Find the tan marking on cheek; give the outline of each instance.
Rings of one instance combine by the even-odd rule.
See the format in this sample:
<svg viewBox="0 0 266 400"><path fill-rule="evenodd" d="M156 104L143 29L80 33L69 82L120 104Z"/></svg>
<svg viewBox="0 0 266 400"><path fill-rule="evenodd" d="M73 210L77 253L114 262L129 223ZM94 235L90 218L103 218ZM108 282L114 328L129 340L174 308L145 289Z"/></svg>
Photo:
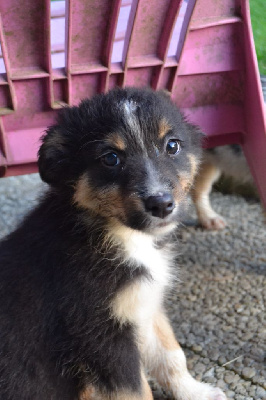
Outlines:
<svg viewBox="0 0 266 400"><path fill-rule="evenodd" d="M83 208L91 209L93 210L97 206L96 201L96 199L93 193L93 191L89 184L89 182L86 176L85 175L80 178L75 187L75 192L73 198L74 203L78 205Z"/></svg>
<svg viewBox="0 0 266 400"><path fill-rule="evenodd" d="M119 189L115 187L105 188L98 190L90 185L88 177L84 174L80 179L76 185L75 189L75 193L73 197L73 202L82 208L88 209L102 216L107 217L119 217L123 220L125 217L125 212L122 198L119 192Z"/></svg>
<svg viewBox="0 0 266 400"><path fill-rule="evenodd" d="M159 123L159 133L158 135L160 139L164 138L168 131L169 132L171 130L171 126L168 123L164 117Z"/></svg>
<svg viewBox="0 0 266 400"><path fill-rule="evenodd" d="M106 141L106 143L113 147L118 149L119 150L124 151L126 148L126 144L122 137L118 134L114 133L110 135L109 135Z"/></svg>
<svg viewBox="0 0 266 400"><path fill-rule="evenodd" d="M170 324L167 319L164 315L159 315L155 317L154 326L154 330L157 337L162 346L167 350L175 350L180 348L180 346L178 342L177 342Z"/></svg>

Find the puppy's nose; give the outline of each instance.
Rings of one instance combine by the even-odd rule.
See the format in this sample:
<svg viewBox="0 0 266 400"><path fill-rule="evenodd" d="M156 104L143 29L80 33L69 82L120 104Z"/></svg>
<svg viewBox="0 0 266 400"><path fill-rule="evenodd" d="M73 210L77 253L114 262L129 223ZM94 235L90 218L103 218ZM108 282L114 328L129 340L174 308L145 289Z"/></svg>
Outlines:
<svg viewBox="0 0 266 400"><path fill-rule="evenodd" d="M153 196L149 196L145 201L145 205L146 211L151 212L152 216L158 217L163 219L173 211L175 205L174 202L172 195L168 193L157 193L159 194Z"/></svg>

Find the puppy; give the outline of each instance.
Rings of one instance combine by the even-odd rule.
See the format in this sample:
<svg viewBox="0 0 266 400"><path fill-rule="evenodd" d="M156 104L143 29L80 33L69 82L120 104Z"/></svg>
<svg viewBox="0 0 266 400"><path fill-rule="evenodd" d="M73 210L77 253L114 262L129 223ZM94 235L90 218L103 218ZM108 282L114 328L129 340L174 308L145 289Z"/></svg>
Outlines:
<svg viewBox="0 0 266 400"><path fill-rule="evenodd" d="M192 192L192 198L194 202L200 224L205 228L209 230L222 230L226 225L226 220L220 215L213 210L210 201L210 193L213 185L220 177L222 173L235 179L235 180L245 184L247 183L253 185L253 180L246 160L240 145L234 144L232 145L212 148L210 149L204 150L202 163L199 172L196 177Z"/></svg>
<svg viewBox="0 0 266 400"><path fill-rule="evenodd" d="M171 270L174 266L172 233L178 224L199 163L201 135L197 128L187 123L176 108L166 96L151 91L131 88L114 90L82 102L79 106L62 110L57 124L48 129L39 152L39 168L42 179L50 185L50 189L38 206L25 220L21 226L1 243L0 250L0 400L87 400L91 398L102 400L147 400L153 398L143 368L148 368L153 376L179 400L222 400L226 398L220 390L194 380L187 371L185 356L175 338L164 310L164 296L171 282Z"/></svg>

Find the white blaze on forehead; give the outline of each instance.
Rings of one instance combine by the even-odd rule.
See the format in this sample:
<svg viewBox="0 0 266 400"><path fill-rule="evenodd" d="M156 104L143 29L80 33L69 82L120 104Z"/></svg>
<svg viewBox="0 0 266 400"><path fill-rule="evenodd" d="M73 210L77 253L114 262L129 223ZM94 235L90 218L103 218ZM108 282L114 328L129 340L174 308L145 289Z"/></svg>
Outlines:
<svg viewBox="0 0 266 400"><path fill-rule="evenodd" d="M136 114L137 106L138 106L136 102L132 100L125 100L122 104L124 115L128 125L134 132L134 134L136 130L136 133L139 132L140 128L137 118Z"/></svg>
<svg viewBox="0 0 266 400"><path fill-rule="evenodd" d="M122 104L124 108L125 113L129 116L130 115L135 112L138 106L137 102L132 100L125 100Z"/></svg>
<svg viewBox="0 0 266 400"><path fill-rule="evenodd" d="M139 106L139 104L135 101L126 99L120 103L120 107L122 108L125 119L127 124L129 128L132 132L137 140L140 146L144 149L145 149L145 144L144 146L143 138L141 133L141 129L139 123L136 113L136 111Z"/></svg>

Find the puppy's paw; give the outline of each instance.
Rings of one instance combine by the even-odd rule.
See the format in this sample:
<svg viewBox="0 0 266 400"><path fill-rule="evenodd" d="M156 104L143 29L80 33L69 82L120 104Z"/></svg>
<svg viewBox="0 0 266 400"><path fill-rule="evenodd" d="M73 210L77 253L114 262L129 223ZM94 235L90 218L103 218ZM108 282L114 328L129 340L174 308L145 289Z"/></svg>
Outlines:
<svg viewBox="0 0 266 400"><path fill-rule="evenodd" d="M200 215L199 217L199 221L203 228L207 229L208 230L221 230L225 228L227 224L226 220L221 216L219 214L215 213L216 214L206 215Z"/></svg>
<svg viewBox="0 0 266 400"><path fill-rule="evenodd" d="M227 398L220 388L216 388L218 387L213 387L205 383L198 382L190 376L186 380L181 380L179 386L178 384L177 390L174 397L178 400L227 400Z"/></svg>
<svg viewBox="0 0 266 400"><path fill-rule="evenodd" d="M212 400L225 400L227 399L225 395L221 390L222 389L216 388L211 388L210 392L207 398L205 399Z"/></svg>
<svg viewBox="0 0 266 400"><path fill-rule="evenodd" d="M206 384L202 383L201 382L201 386L199 386L196 392L192 394L191 398L188 399L195 400L225 400L227 399L224 393L220 389L216 387L212 387Z"/></svg>

